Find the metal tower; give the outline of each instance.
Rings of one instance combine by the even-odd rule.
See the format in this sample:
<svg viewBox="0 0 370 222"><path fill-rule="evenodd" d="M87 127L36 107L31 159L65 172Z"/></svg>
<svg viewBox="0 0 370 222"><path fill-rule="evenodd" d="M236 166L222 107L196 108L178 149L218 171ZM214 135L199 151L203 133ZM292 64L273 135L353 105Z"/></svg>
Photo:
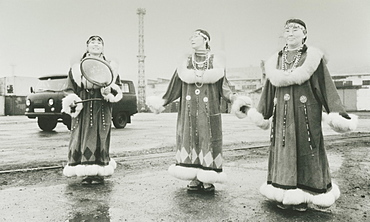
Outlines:
<svg viewBox="0 0 370 222"><path fill-rule="evenodd" d="M139 33L138 56L137 54L138 62L138 110L139 112L147 110L146 109L146 92L145 73L145 69L144 62L145 58L144 51L144 15L146 14L146 10L143 8L137 8L137 13L139 17Z"/></svg>

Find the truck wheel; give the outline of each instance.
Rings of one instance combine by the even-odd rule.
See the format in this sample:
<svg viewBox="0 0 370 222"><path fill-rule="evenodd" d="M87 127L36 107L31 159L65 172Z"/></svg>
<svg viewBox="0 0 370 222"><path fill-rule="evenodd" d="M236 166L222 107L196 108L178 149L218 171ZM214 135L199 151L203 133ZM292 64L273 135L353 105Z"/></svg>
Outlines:
<svg viewBox="0 0 370 222"><path fill-rule="evenodd" d="M127 124L127 120L128 120L127 116L125 112L121 112L117 113L114 117L113 115L113 123L116 129L117 128L124 128Z"/></svg>
<svg viewBox="0 0 370 222"><path fill-rule="evenodd" d="M67 126L68 130L71 130L71 122L64 124Z"/></svg>
<svg viewBox="0 0 370 222"><path fill-rule="evenodd" d="M57 119L53 118L39 117L38 118L38 126L44 131L51 131L56 127L57 123Z"/></svg>
<svg viewBox="0 0 370 222"><path fill-rule="evenodd" d="M71 123L72 121L71 116L70 116L66 114L67 115L63 116L63 124L67 126L68 130L71 130Z"/></svg>

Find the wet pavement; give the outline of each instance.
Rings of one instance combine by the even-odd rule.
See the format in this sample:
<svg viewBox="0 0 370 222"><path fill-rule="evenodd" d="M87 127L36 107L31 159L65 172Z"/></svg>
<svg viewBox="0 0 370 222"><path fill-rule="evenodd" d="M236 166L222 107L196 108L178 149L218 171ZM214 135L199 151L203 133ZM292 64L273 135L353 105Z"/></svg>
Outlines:
<svg viewBox="0 0 370 222"><path fill-rule="evenodd" d="M157 163L157 167L145 168L126 170L120 165L114 176L107 180L104 185L95 185L81 186L80 179L72 178L59 181L61 184L47 182L30 186L22 186L1 190L2 199L7 201L0 204L2 213L0 217L6 221L277 221L276 213L282 213L268 204L258 192L258 188L265 180L267 163L264 158L256 157L252 159L245 157L230 162L225 165L225 171L228 175L229 180L227 184L216 184L216 190L214 194L190 192L185 189L187 182L175 179L169 176L166 171L167 163ZM167 162L170 158L161 158L157 160ZM293 213L292 217L300 217L298 213ZM61 176L61 171L54 171ZM151 161L145 164L151 166ZM327 213L319 213L323 216ZM316 214L312 212L308 214Z"/></svg>
<svg viewBox="0 0 370 222"><path fill-rule="evenodd" d="M134 137L146 127L155 127L158 116L137 115L143 119L138 119L124 131L126 139L128 134L134 138L120 141L123 131L113 130L112 144L122 144L126 141L130 148L114 151L118 166L114 175L106 180L103 185L80 185L80 178L64 178L60 169L15 173L0 174L0 183L6 181L0 188L0 221L194 221L367 221L366 212L370 210L370 187L354 186L363 193L364 197L353 191L343 172L348 168L346 164L356 162L355 168L360 176L367 175L370 179L369 169L370 148L365 145L369 142L370 120L364 118L357 132L342 137L325 127L325 134L328 142L328 156L334 181L338 183L343 193L337 204L326 210L310 209L305 213L280 210L272 203L265 200L259 193L258 188L266 180L268 132L251 130L246 139L244 129L253 128L249 125L236 124L230 116L223 117L224 123L225 162L224 169L228 176L228 182L224 184L216 184L216 190L214 194L191 192L186 191L187 181L178 180L168 175L167 168L174 160L174 154L171 150L174 143L173 138L168 136L162 138L154 135L164 135L174 129L174 115L164 114L161 119L167 119L152 133L139 137ZM36 164L48 159L50 164L58 165L65 154L56 148L51 154L39 152L37 157L26 157L27 152L21 156L24 163L18 166L25 166L28 158ZM68 132L60 127L50 138L49 145L53 139L59 136L61 141L68 137ZM2 158L10 157L14 148L1 147ZM362 206L344 204L348 200L355 201ZM8 163L13 164L17 158L11 159ZM0 166L5 166L7 162L2 160ZM28 138L29 144L33 144L32 140ZM54 157L55 162L51 161L50 156ZM28 150L23 145L20 149ZM15 123L6 122L9 126ZM41 140L38 136L35 140Z"/></svg>

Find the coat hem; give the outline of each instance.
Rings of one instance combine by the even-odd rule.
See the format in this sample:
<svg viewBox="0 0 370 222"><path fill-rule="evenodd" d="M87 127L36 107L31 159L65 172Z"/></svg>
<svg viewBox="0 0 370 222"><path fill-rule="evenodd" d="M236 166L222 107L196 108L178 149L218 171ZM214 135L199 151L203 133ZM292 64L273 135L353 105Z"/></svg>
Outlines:
<svg viewBox="0 0 370 222"><path fill-rule="evenodd" d="M194 167L179 165L174 164L169 167L168 171L170 175L182 180L192 180L197 179L202 182L205 183L224 183L227 181L227 177L226 173L222 172L217 172L214 170L208 170L197 167Z"/></svg>
<svg viewBox="0 0 370 222"><path fill-rule="evenodd" d="M332 188L328 191L324 193L317 194L313 194L299 188L293 189L284 189L275 187L272 185L264 182L260 188L260 193L268 199L282 203L285 205L297 205L303 203L311 203L317 206L324 208L331 207L329 206L333 205L340 195L340 191L338 186L332 182Z"/></svg>
<svg viewBox="0 0 370 222"><path fill-rule="evenodd" d="M77 176L77 177L86 176L97 176L95 175L102 176L108 176L113 175L115 168L116 170L117 164L114 159L111 158L109 164L105 166L103 166L95 164L87 165L80 164L75 166L67 165L65 166L63 170L63 174L68 177Z"/></svg>

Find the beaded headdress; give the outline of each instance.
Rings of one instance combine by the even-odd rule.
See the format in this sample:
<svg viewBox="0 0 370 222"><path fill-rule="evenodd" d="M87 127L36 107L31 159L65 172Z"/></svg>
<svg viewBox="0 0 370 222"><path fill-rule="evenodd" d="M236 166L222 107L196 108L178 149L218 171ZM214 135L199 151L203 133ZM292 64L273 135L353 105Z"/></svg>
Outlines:
<svg viewBox="0 0 370 222"><path fill-rule="evenodd" d="M304 34L307 34L307 30L306 25L302 20L298 19L288 19L285 24L285 28L288 28L289 26L289 24L293 23L298 24L298 25L302 30ZM307 35L305 38L304 36L303 43L306 42L307 38Z"/></svg>
<svg viewBox="0 0 370 222"><path fill-rule="evenodd" d="M194 32L199 32L199 33L205 40L210 41L210 36L208 32L204 30L200 29L198 29Z"/></svg>
<svg viewBox="0 0 370 222"><path fill-rule="evenodd" d="M306 25L302 20L298 19L288 19L285 24L285 26L286 26L291 23L295 23L301 25L306 31Z"/></svg>
<svg viewBox="0 0 370 222"><path fill-rule="evenodd" d="M87 44L89 44L92 40L96 39L101 42L102 42L103 46L104 45L104 41L103 40L100 36L94 35L92 36L90 36L86 43Z"/></svg>

